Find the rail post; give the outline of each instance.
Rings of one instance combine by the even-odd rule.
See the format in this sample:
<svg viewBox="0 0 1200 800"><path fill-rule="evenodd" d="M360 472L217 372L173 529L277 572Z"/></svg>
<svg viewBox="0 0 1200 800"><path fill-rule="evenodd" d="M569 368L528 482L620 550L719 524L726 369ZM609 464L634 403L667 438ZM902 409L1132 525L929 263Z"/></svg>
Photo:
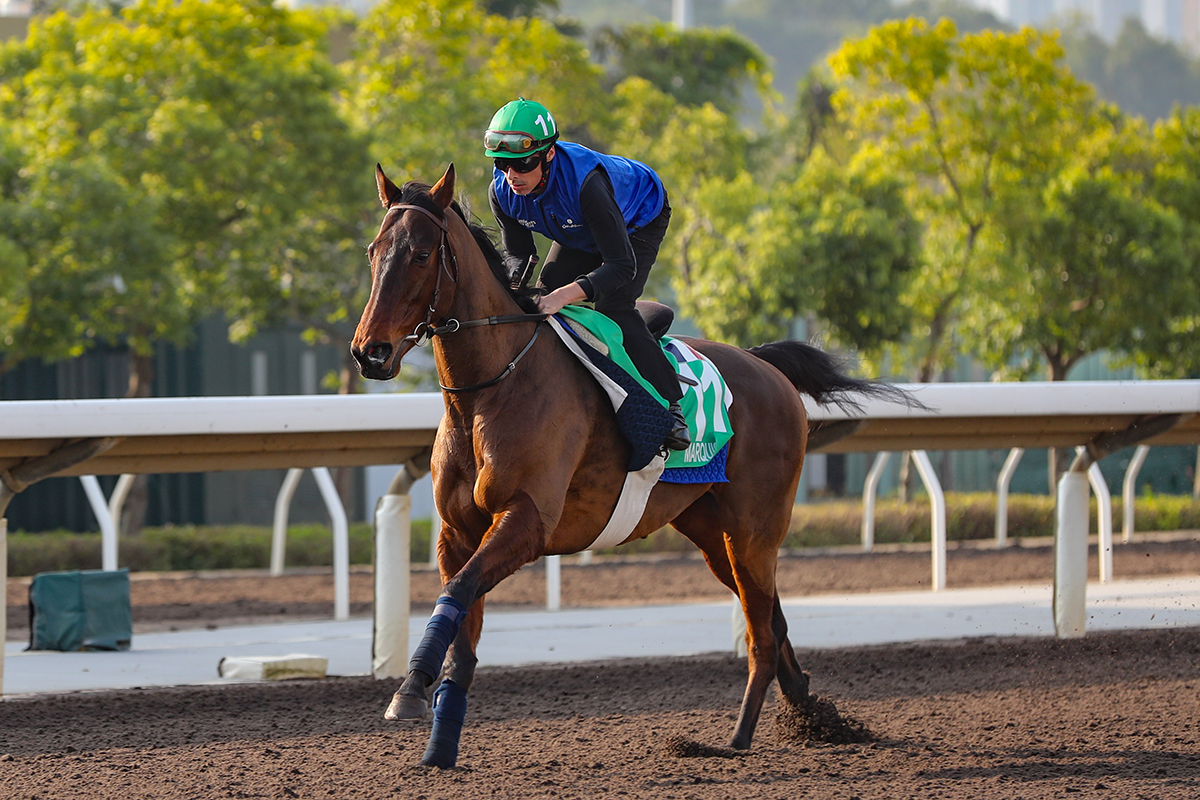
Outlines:
<svg viewBox="0 0 1200 800"><path fill-rule="evenodd" d="M1123 509L1123 543L1130 543L1135 529L1135 510L1136 480L1150 449L1148 445L1138 445L1124 476L1122 489Z"/></svg>
<svg viewBox="0 0 1200 800"><path fill-rule="evenodd" d="M335 608L334 616L336 620L345 620L349 618L349 582L348 523L347 516L328 469L324 467L313 468L313 475L330 514L333 532L333 561Z"/></svg>
<svg viewBox="0 0 1200 800"><path fill-rule="evenodd" d="M109 512L119 537L121 530L121 519L124 505L137 476L131 473L124 473L119 478L108 501Z"/></svg>
<svg viewBox="0 0 1200 800"><path fill-rule="evenodd" d="M863 495L863 516L861 534L862 548L863 552L869 552L873 549L874 541L875 505L878 485L891 453L885 452L879 452L876 457L869 471L864 484Z"/></svg>
<svg viewBox="0 0 1200 800"><path fill-rule="evenodd" d="M1098 547L1099 577L1100 583L1108 583L1112 580L1113 556L1113 528L1111 495L1098 463L1093 463L1089 468L1087 473L1090 486L1097 499L1098 515Z"/></svg>
<svg viewBox="0 0 1200 800"><path fill-rule="evenodd" d="M109 506L97 479L95 475L82 475L80 479L91 507L101 530L102 556L102 569L106 571L115 571L118 567L118 541L116 524L109 510Z"/></svg>
<svg viewBox="0 0 1200 800"><path fill-rule="evenodd" d="M285 561L286 543L289 510L295 491L303 473L303 468L291 468L287 472L276 499L273 521L273 531L269 574L273 577L277 577L283 574Z"/></svg>
<svg viewBox="0 0 1200 800"><path fill-rule="evenodd" d="M560 610L561 606L561 556L557 555L544 556L546 578L547 610L554 611Z"/></svg>
<svg viewBox="0 0 1200 800"><path fill-rule="evenodd" d="M941 591L945 589L946 581L947 516L944 492L925 450L912 451L914 462L931 500L931 531L932 591Z"/></svg>
<svg viewBox="0 0 1200 800"><path fill-rule="evenodd" d="M997 500L996 533L995 540L997 549L1001 549L1007 546L1008 518L1008 502L1009 488L1012 477L1024 453L1024 448L1015 447L1010 450L997 480Z"/></svg>
<svg viewBox="0 0 1200 800"><path fill-rule="evenodd" d="M428 472L428 462L415 459L402 466L393 479L386 494L380 497L375 509L374 586L372 651L372 675L378 679L402 678L408 673L409 645L411 574L411 497L409 493L413 484Z"/></svg>
<svg viewBox="0 0 1200 800"><path fill-rule="evenodd" d="M1072 469L1062 475L1059 482L1056 503L1055 562L1053 598L1054 627L1059 638L1079 638L1085 635L1086 619L1087 547L1088 527L1088 478L1085 470Z"/></svg>

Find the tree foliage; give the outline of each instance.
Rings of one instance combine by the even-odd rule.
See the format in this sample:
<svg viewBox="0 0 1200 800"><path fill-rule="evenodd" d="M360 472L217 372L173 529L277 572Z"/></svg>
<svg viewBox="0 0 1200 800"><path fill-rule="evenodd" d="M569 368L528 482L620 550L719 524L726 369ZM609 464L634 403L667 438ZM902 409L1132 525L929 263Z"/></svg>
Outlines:
<svg viewBox="0 0 1200 800"><path fill-rule="evenodd" d="M596 48L602 59L609 55L613 63L611 69L618 81L628 77L644 78L659 91L671 96L679 103L689 106L712 105L725 114L735 114L743 106L743 94L749 86L757 96L765 97L770 91L771 78L766 57L758 47L730 29L693 28L684 30L662 23L605 27L596 35Z"/></svg>
<svg viewBox="0 0 1200 800"><path fill-rule="evenodd" d="M999 222L1035 213L1042 185L1058 171L1095 118L1092 93L1063 67L1056 38L1027 29L1015 34L983 33L960 35L948 20L931 27L920 19L878 25L867 37L846 43L829 61L843 82L834 97L835 108L847 118L852 138L860 137L859 158L869 158L887 169L914 177L908 203L926 231L923 267L906 297L918 319L912 344L918 380L929 380L951 364L955 354L978 344L966 322L984 287L997 279L996 271L1005 267Z"/></svg>
<svg viewBox="0 0 1200 800"><path fill-rule="evenodd" d="M1164 325L1148 331L1133 355L1135 362L1153 378L1200 378L1200 294L1194 290L1196 266L1200 261L1200 107L1178 108L1155 126L1152 150L1153 172L1152 196L1179 216L1182 227L1182 245L1186 267L1192 286L1186 286L1173 298L1181 305L1163 319ZM1154 314L1160 313L1158 307L1154 306Z"/></svg>
<svg viewBox="0 0 1200 800"><path fill-rule="evenodd" d="M20 165L5 184L0 239L19 249L27 269L19 287L6 287L3 359L7 365L29 355L51 359L75 355L96 342L123 342L145 363L157 341L185 343L198 319L280 286L281 252L346 236L341 228L313 238L314 220L344 205L347 189L341 168L358 160L360 151L333 104L337 78L323 51L325 28L314 16L287 11L262 0L144 0L118 13L90 8L75 16L59 13L34 23L27 40L0 50L0 110L10 126L4 153Z"/></svg>
<svg viewBox="0 0 1200 800"><path fill-rule="evenodd" d="M1150 148L1144 125L1120 125L1099 131L1081 150L1077 160L1057 175L1044 189L1038 218L1023 230L1007 225L1013 267L988 291L982 304L990 308L993 323L983 326L985 346L979 351L995 368L1024 377L1042 365L1048 379L1063 380L1072 366L1086 355L1101 351L1130 354L1146 350L1147 340L1162 341L1165 323L1177 316L1190 293L1183 244L1183 227L1178 215L1145 192L1150 176Z"/></svg>
<svg viewBox="0 0 1200 800"><path fill-rule="evenodd" d="M482 134L496 109L519 96L543 103L554 113L564 139L594 143L593 135L603 135L607 110L598 67L591 63L582 45L560 33L550 22L534 17L507 18L487 13L470 0L386 0L375 7L359 26L353 60L347 66L351 88L344 100L345 114L370 136L376 159L399 178L433 182L454 161L462 187L470 187L476 208L486 209L484 192L492 173L492 163L483 153Z"/></svg>

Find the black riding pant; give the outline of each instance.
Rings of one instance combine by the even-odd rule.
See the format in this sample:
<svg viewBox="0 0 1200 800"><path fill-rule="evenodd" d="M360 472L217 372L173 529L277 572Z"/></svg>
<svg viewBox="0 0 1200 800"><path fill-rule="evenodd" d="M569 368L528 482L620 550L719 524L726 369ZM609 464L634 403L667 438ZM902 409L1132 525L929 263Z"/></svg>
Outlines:
<svg viewBox="0 0 1200 800"><path fill-rule="evenodd" d="M616 322L622 331L625 347L634 365L645 379L669 402L678 401L683 395L674 369L649 331L634 303L642 293L668 227L671 213L669 205L665 204L656 219L629 235L636 262L636 272L633 280L609 293L594 297L595 309ZM600 254L566 247L553 242L540 275L539 284L552 291L590 273L601 264Z"/></svg>

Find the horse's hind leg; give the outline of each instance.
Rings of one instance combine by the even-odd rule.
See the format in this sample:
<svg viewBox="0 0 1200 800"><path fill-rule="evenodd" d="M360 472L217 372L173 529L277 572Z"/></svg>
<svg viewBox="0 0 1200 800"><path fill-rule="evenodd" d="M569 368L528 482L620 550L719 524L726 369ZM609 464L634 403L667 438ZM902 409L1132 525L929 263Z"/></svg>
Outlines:
<svg viewBox="0 0 1200 800"><path fill-rule="evenodd" d="M771 574L767 580L753 572L734 551L732 539L726 538L727 549L747 624L747 642L749 677L739 716L730 746L736 749L749 749L769 684L777 675L780 657L780 648L773 628L774 576L774 553L771 554Z"/></svg>
<svg viewBox="0 0 1200 800"><path fill-rule="evenodd" d="M770 682L776 677L781 654L775 631L775 599L774 574L776 559L775 546L768 536L754 538L743 533L731 534L722 531L714 497L706 494L672 523L701 549L713 574L738 595L747 623L747 641L749 676L738 719L730 746L736 749L749 749ZM788 681L792 682L792 673L788 669Z"/></svg>
<svg viewBox="0 0 1200 800"><path fill-rule="evenodd" d="M788 629L777 591L773 602L772 625L774 634L779 650L777 677L780 690L785 697L795 705L801 705L806 702L810 691L809 677L801 667L788 638Z"/></svg>

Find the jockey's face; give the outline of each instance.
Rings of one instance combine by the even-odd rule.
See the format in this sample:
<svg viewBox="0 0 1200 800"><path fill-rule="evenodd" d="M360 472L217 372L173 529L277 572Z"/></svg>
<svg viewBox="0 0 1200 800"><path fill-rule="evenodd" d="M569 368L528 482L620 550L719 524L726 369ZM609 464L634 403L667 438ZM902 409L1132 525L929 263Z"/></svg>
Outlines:
<svg viewBox="0 0 1200 800"><path fill-rule="evenodd" d="M541 183L544 171L540 161L532 171L522 173L511 167L504 171L506 181L514 193L521 196L529 195ZM556 148L552 147L546 152L546 162L553 160Z"/></svg>

